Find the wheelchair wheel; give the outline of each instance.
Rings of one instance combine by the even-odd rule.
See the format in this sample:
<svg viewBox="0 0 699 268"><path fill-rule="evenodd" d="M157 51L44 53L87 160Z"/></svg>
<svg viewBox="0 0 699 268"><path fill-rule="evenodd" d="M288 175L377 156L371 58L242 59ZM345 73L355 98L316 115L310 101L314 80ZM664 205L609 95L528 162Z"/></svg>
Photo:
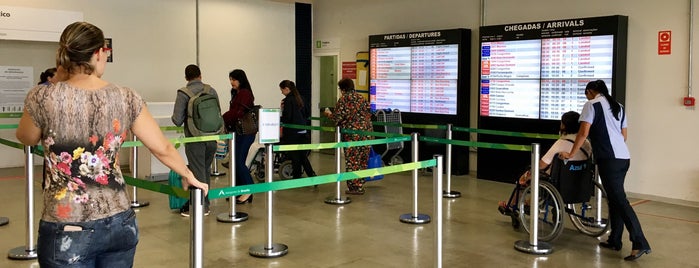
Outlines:
<svg viewBox="0 0 699 268"><path fill-rule="evenodd" d="M249 168L250 171L253 178L254 178L259 182L265 182L266 179L264 170L263 163L254 161L253 159L253 162Z"/></svg>
<svg viewBox="0 0 699 268"><path fill-rule="evenodd" d="M564 228L563 215L563 202L560 194L551 183L544 181L540 181L539 196L537 203L539 211L537 224L538 240L549 242L554 240L560 236ZM532 187L528 185L521 194L518 204L520 222L527 232L532 233L532 228L530 218L530 209L529 205L532 198Z"/></svg>
<svg viewBox="0 0 699 268"><path fill-rule="evenodd" d="M580 232L593 237L598 237L603 235L610 230L608 205L606 192L598 182L595 182L594 186L595 186L593 194L591 198L588 202L573 204L567 204L569 216L573 224Z"/></svg>
<svg viewBox="0 0 699 268"><path fill-rule="evenodd" d="M279 165L278 171L279 177L283 180L293 179L293 168L291 160L286 160Z"/></svg>

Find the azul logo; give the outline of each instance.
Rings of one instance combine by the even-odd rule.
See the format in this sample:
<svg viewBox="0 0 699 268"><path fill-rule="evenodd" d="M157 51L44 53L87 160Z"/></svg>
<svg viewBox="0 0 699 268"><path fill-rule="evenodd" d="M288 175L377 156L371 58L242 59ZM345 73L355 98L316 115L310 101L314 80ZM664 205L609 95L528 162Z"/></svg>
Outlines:
<svg viewBox="0 0 699 268"><path fill-rule="evenodd" d="M0 11L0 17L11 17L11 14L7 12Z"/></svg>
<svg viewBox="0 0 699 268"><path fill-rule="evenodd" d="M586 165L587 164L584 164L580 165L571 165L569 169L571 171L580 171L585 169Z"/></svg>

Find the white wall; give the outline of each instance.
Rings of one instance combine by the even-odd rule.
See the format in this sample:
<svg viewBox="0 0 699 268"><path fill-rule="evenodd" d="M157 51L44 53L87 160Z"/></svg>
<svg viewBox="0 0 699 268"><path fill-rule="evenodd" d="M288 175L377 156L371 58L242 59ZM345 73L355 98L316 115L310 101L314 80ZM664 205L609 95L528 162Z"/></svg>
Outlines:
<svg viewBox="0 0 699 268"><path fill-rule="evenodd" d="M699 144L693 136L699 132L699 116L696 109L688 109L681 105L681 98L687 94L688 83L689 1L621 0L614 1L596 0L583 1L563 0L499 0L485 2L485 25L491 25L521 22L613 15L629 15L627 89L626 104L629 116L629 145L632 155L631 169L627 177L626 189L633 196L684 204L699 205ZM473 29L472 55L478 55L478 28L480 21L480 0L461 1L391 0L376 1L364 0L347 1L317 1L314 5L314 38L341 37L341 61L353 60L356 52L367 50L368 35L377 34L462 27ZM672 55L657 56L657 35L660 30L672 30ZM472 57L471 106L471 125L475 126L477 86L478 57ZM695 81L699 81L695 71L692 75ZM470 166L474 170L476 165L472 162ZM699 36L695 27L694 36Z"/></svg>
<svg viewBox="0 0 699 268"><path fill-rule="evenodd" d="M177 89L185 85L184 67L197 61L196 44L196 0L159 0L137 1L89 0L0 0L0 5L75 11L82 12L85 20L99 26L108 38L113 38L113 48L114 62L108 64L104 77L108 81L135 89L149 102L166 102L174 100ZM227 109L230 98L228 72L235 68L244 69L247 73L256 96L256 101L266 107L278 107L282 97L277 84L284 79L295 79L294 32L294 3L287 1L234 0L199 0L200 10L200 61L204 82L212 84L221 97L222 109ZM40 72L55 65L55 54L57 43L0 40L0 65L32 66L37 80ZM16 149L0 146L0 167L22 166L24 162ZM0 130L0 137L14 140L14 131ZM18 123L16 119L0 119L0 124Z"/></svg>

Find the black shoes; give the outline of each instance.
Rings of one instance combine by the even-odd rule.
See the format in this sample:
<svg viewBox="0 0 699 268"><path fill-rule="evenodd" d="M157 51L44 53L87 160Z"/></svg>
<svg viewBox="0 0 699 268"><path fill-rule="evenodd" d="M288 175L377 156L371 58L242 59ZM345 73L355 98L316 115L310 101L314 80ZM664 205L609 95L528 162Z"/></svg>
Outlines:
<svg viewBox="0 0 699 268"><path fill-rule="evenodd" d="M623 259L626 261L632 261L637 259L641 257L642 255L651 253L651 250L649 249L642 249L638 250L633 250L631 254ZM638 251L635 253L634 255L634 251Z"/></svg>
<svg viewBox="0 0 699 268"><path fill-rule="evenodd" d="M620 251L622 247L621 245L609 244L611 243L605 242L600 242L599 245L600 247L610 249L617 251Z"/></svg>
<svg viewBox="0 0 699 268"><path fill-rule="evenodd" d="M236 204L239 204L252 203L254 195L253 197L253 195L249 195L249 197L245 200L242 201L236 198Z"/></svg>
<svg viewBox="0 0 699 268"><path fill-rule="evenodd" d="M366 191L362 188L358 188L356 189L349 189L345 191L346 194L353 195L363 195L365 192Z"/></svg>

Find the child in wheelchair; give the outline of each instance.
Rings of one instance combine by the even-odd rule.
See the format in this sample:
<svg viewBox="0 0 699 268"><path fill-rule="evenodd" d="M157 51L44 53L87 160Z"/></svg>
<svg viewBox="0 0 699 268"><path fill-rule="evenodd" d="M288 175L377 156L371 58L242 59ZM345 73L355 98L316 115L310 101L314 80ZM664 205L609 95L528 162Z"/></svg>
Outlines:
<svg viewBox="0 0 699 268"><path fill-rule="evenodd" d="M569 152L573 146L574 141L580 126L579 120L580 114L574 111L570 111L563 114L561 118L560 128L559 132L561 136L539 161L540 175L542 179L547 179L550 175L551 170L550 165L559 152ZM503 215L512 216L517 205L517 199L514 194L506 201L500 201L498 204L498 209ZM590 158L591 144L586 140L578 153L569 159L573 161L582 160L586 160ZM530 169L528 169L516 180L516 189L522 190L527 187L531 178Z"/></svg>

